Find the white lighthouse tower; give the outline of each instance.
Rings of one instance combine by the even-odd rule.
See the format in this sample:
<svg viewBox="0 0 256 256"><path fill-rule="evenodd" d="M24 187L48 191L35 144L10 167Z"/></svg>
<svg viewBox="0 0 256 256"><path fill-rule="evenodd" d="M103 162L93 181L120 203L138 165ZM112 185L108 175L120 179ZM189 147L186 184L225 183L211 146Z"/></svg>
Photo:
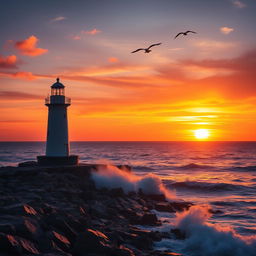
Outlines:
<svg viewBox="0 0 256 256"><path fill-rule="evenodd" d="M58 77L57 80L51 87L51 95L45 99L45 104L48 108L48 126L47 133L46 152L46 156L39 156L37 157L39 165L73 165L78 163L78 156L74 155L69 155L69 150L68 127L67 109L71 104L71 99L65 96L64 90L65 86L60 82Z"/></svg>

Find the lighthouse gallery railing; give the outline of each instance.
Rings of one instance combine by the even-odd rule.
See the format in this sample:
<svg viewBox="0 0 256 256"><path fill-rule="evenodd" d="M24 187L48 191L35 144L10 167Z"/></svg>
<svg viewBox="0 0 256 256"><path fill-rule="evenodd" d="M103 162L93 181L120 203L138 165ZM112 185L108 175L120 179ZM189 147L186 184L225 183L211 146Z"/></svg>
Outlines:
<svg viewBox="0 0 256 256"><path fill-rule="evenodd" d="M70 106L71 102L71 98L70 98L63 96L59 95L55 95L53 96L47 96L45 99L45 103L46 105L53 104L69 104Z"/></svg>

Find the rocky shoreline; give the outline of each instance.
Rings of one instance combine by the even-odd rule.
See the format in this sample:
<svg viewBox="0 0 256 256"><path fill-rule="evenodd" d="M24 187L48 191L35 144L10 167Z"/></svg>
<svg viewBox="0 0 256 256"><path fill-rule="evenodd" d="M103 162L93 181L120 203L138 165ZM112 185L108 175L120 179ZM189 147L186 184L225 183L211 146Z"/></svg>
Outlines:
<svg viewBox="0 0 256 256"><path fill-rule="evenodd" d="M182 202L168 202L163 195L146 195L142 191L125 194L121 188L109 189L97 189L91 177L91 172L97 172L98 165L85 165L69 167L42 167L23 164L18 167L0 167L0 256L30 255L59 256L116 256L181 255L170 251L155 251L153 247L154 242L175 235L180 237L179 230L168 232L149 231L137 226L158 226L162 223L151 210L170 212L182 211L190 207L192 203ZM118 166L125 171L130 171L127 167Z"/></svg>

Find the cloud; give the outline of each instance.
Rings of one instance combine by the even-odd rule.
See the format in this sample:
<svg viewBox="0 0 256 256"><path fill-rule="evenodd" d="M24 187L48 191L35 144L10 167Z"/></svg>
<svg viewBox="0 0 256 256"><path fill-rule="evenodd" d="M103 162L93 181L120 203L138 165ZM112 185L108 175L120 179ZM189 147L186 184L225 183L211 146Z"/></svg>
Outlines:
<svg viewBox="0 0 256 256"><path fill-rule="evenodd" d="M4 57L0 55L0 68L4 68L8 69L17 68L17 57L15 55L11 55L6 57Z"/></svg>
<svg viewBox="0 0 256 256"><path fill-rule="evenodd" d="M172 51L180 51L184 49L185 48L172 48L168 50Z"/></svg>
<svg viewBox="0 0 256 256"><path fill-rule="evenodd" d="M50 21L55 22L61 21L67 19L66 17L62 16L57 16L59 17L56 17Z"/></svg>
<svg viewBox="0 0 256 256"><path fill-rule="evenodd" d="M145 103L145 99L152 103L163 102L167 102L171 99L175 102L196 98L209 97L216 97L213 95L223 95L223 97L234 99L234 97L241 98L254 95L256 91L254 79L256 55L256 49L235 58L226 58L214 59L210 58L198 60L192 59L185 59L155 67L150 66L130 65L120 62L102 66L94 66L83 69L77 68L73 70L69 68L62 74L63 79L81 82L87 82L93 86L118 88L118 92L125 93L136 98L138 103L141 99L142 104Z"/></svg>
<svg viewBox="0 0 256 256"><path fill-rule="evenodd" d="M214 68L223 69L228 69L233 71L242 72L251 72L255 69L256 57L256 49L252 49L252 50L247 52L239 57L227 59L214 59L194 60L184 60L180 61L181 64L190 65L195 65L199 67L209 68L216 69Z"/></svg>
<svg viewBox="0 0 256 256"><path fill-rule="evenodd" d="M87 31L84 30L80 32L83 34L94 35L95 35L102 32L102 31L95 28L94 29Z"/></svg>
<svg viewBox="0 0 256 256"><path fill-rule="evenodd" d="M238 0L232 2L235 7L241 9L246 7L247 5L244 3Z"/></svg>
<svg viewBox="0 0 256 256"><path fill-rule="evenodd" d="M92 35L92 36L102 32L103 31L94 28L94 29L86 31L88 30L85 30L80 31L80 33L78 33L78 34L71 37L73 40L81 40L83 35Z"/></svg>
<svg viewBox="0 0 256 256"><path fill-rule="evenodd" d="M47 49L39 48L36 47L37 43L40 40L35 36L33 35L28 38L22 41L19 41L15 43L15 47L19 50L22 55L30 56L33 57L41 55L47 53L48 51Z"/></svg>
<svg viewBox="0 0 256 256"><path fill-rule="evenodd" d="M38 78L30 72L17 72L13 74L13 77L18 78L24 79L27 80L34 80Z"/></svg>
<svg viewBox="0 0 256 256"><path fill-rule="evenodd" d="M81 40L81 36L77 35L75 36L73 36L72 39L75 40Z"/></svg>
<svg viewBox="0 0 256 256"><path fill-rule="evenodd" d="M211 50L211 49L215 50L213 49L223 50L231 48L236 46L236 43L230 42L226 42L211 40L203 40L195 42L195 46L199 47L199 48Z"/></svg>
<svg viewBox="0 0 256 256"><path fill-rule="evenodd" d="M28 80L33 80L44 77L45 76L35 75L31 72L21 71L19 72L0 72L0 77L14 78Z"/></svg>
<svg viewBox="0 0 256 256"><path fill-rule="evenodd" d="M186 66L195 66L199 68L207 69L211 70L215 70L214 74L204 78L191 81L190 80L190 84L196 86L198 90L202 92L205 91L205 92L214 91L219 94L226 98L233 99L253 97L256 93L255 81L254 76L255 78L256 49L254 49L238 57L234 58L213 59L195 60L182 60L180 64L182 67L182 64ZM228 71L224 74L218 71Z"/></svg>
<svg viewBox="0 0 256 256"><path fill-rule="evenodd" d="M229 27L221 27L220 30L223 34L229 34L234 31L234 29Z"/></svg>
<svg viewBox="0 0 256 256"><path fill-rule="evenodd" d="M40 99L43 98L39 95L36 95L22 92L14 91L0 91L0 99L9 100L23 100L36 99Z"/></svg>
<svg viewBox="0 0 256 256"><path fill-rule="evenodd" d="M114 57L109 57L108 60L109 63L115 63L119 62L118 58Z"/></svg>

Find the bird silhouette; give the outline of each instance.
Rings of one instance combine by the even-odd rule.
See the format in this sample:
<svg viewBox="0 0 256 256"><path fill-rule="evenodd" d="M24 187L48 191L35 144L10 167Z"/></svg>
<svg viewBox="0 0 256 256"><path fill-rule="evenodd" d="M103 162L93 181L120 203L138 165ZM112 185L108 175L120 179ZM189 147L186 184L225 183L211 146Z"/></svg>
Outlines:
<svg viewBox="0 0 256 256"><path fill-rule="evenodd" d="M189 33L195 33L196 35L196 32L188 30L189 31L183 32L181 32L177 34L174 38L175 39L180 35L188 36L186 35Z"/></svg>
<svg viewBox="0 0 256 256"><path fill-rule="evenodd" d="M161 43L156 43L158 44L153 44L151 45L147 48L140 48L130 53L134 53L139 51L144 50L144 53L148 53L152 51L152 50L149 49L155 46L161 45Z"/></svg>

